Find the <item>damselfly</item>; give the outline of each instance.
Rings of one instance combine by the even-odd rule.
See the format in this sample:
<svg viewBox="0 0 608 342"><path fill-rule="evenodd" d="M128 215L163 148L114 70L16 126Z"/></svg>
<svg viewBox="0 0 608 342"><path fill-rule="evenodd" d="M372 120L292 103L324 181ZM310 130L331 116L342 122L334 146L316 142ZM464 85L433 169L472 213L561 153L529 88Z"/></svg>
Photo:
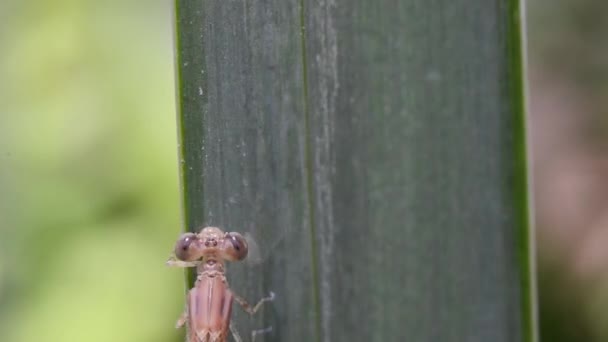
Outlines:
<svg viewBox="0 0 608 342"><path fill-rule="evenodd" d="M236 342L243 342L234 325L230 323L233 299L240 305L244 311L252 315L261 307L263 303L274 299L274 292L262 299L253 307L248 304L245 299L236 295L230 289L225 274L225 261L240 261L246 259L248 252L248 244L246 240L241 234L234 232L224 232L220 229L215 227L202 228L199 233L185 233L178 240L175 246L174 255L167 261L167 265L178 267L197 267L197 278L194 286L188 293L185 311L179 319L176 325L177 329L187 324L188 332L187 342L226 342L229 330L231 331ZM258 333L270 331L270 328L252 332L252 342Z"/></svg>

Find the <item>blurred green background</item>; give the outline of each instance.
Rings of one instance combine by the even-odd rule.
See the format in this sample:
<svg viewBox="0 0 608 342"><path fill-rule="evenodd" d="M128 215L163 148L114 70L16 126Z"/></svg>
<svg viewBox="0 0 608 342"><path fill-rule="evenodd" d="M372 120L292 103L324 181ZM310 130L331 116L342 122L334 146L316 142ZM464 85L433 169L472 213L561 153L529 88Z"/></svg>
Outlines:
<svg viewBox="0 0 608 342"><path fill-rule="evenodd" d="M171 1L83 1L79 0L35 1L3 0L0 4L0 192L0 341L22 342L37 341L178 341L179 334L173 325L184 306L180 294L184 290L182 271L165 267L164 263L180 230L173 64L172 5Z"/></svg>
<svg viewBox="0 0 608 342"><path fill-rule="evenodd" d="M608 0L529 0L528 4L530 105L529 117L532 136L532 148L539 273L540 320L542 340L551 342L608 341L608 181L608 22Z"/></svg>
<svg viewBox="0 0 608 342"><path fill-rule="evenodd" d="M181 334L172 327L182 308L183 272L163 266L180 228L175 113L171 0L86 1L78 0L35 1L3 0L0 4L0 293L0 341L20 342L43 341L179 341ZM529 0L528 4L530 105L530 120L539 260L541 341L557 342L608 341L608 175L608 116L606 98L608 69L608 2L604 0Z"/></svg>

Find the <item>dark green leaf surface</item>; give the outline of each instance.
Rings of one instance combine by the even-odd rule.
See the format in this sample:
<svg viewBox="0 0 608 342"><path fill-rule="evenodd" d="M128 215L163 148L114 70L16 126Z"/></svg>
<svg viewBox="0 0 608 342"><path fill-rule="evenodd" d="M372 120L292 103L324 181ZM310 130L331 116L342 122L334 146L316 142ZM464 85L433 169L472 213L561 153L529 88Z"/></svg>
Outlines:
<svg viewBox="0 0 608 342"><path fill-rule="evenodd" d="M394 0L258 1L177 1L177 61L181 147L180 152L186 226L191 230L202 225L216 225L229 230L252 232L255 236L274 237L263 263L255 266L232 265L229 274L232 288L252 301L272 290L278 298L253 320L237 314L240 331L272 325L275 331L264 338L274 341L534 341L529 251L518 3L514 1L398 1Z"/></svg>

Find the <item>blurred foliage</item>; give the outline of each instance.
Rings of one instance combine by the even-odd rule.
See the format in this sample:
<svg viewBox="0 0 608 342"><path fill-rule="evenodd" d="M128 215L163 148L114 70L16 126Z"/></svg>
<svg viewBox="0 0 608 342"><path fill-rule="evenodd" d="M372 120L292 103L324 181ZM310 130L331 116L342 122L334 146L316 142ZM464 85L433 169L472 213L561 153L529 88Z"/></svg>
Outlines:
<svg viewBox="0 0 608 342"><path fill-rule="evenodd" d="M529 45L533 60L540 62L546 67L559 71L564 76L590 89L598 86L598 81L604 84L608 75L607 63L608 59L608 46L605 42L605 38L608 31L608 2L603 0L529 0L528 4L529 14L528 26L529 30Z"/></svg>
<svg viewBox="0 0 608 342"><path fill-rule="evenodd" d="M608 148L608 113L605 94L608 90L608 45L605 40L608 33L608 1L602 0L529 0L528 5L528 27L530 58L534 67L554 77L556 82L564 81L576 87L585 94L590 110L582 110L578 113L581 117L581 123L585 126L582 134L591 148Z"/></svg>
<svg viewBox="0 0 608 342"><path fill-rule="evenodd" d="M608 2L604 0L529 0L527 4L532 103L532 135L537 136L534 157L536 198L539 254L539 287L541 340L551 342L608 341L608 326L605 318L608 311L608 279L606 275L607 257L598 249L607 249L602 241L608 228L604 214L608 208L608 192L604 184L607 173L605 156L608 146L608 113L606 103L608 87Z"/></svg>
<svg viewBox="0 0 608 342"><path fill-rule="evenodd" d="M164 263L179 232L179 202L177 170L171 2L165 1L84 1L80 0L36 1L5 0L0 3L0 104L0 270L0 341L22 342L37 341L178 341L180 336L173 326L182 308L183 277L181 271L165 268Z"/></svg>
<svg viewBox="0 0 608 342"><path fill-rule="evenodd" d="M580 305L584 299L584 289L577 285L575 280L571 279L559 265L552 265L544 263L539 274L539 282L541 285L541 290L539 294L540 302L539 311L540 321L541 341L567 342L584 341L590 342L594 340L585 318L585 309Z"/></svg>

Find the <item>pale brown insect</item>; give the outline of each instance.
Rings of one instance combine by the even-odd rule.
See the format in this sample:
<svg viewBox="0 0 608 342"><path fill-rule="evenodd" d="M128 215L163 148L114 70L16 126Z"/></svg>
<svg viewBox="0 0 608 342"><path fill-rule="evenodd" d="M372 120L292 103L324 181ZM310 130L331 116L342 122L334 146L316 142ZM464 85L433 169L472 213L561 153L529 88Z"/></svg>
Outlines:
<svg viewBox="0 0 608 342"><path fill-rule="evenodd" d="M197 267L197 278L194 286L189 292L187 298L186 309L176 324L177 329L187 324L188 331L187 342L226 342L229 330L231 331L236 342L243 342L233 324L230 323L233 299L240 304L244 311L252 315L260 308L263 303L274 299L274 294L271 292L269 297L262 298L253 308L242 298L236 295L230 290L225 274L224 261L240 261L245 259L248 253L248 243L241 234L234 232L224 232L220 229L215 227L205 227L198 233L185 233L178 240L175 246L174 256L167 261L167 265L178 267ZM271 328L252 332L252 341L254 341L257 333L269 331Z"/></svg>

